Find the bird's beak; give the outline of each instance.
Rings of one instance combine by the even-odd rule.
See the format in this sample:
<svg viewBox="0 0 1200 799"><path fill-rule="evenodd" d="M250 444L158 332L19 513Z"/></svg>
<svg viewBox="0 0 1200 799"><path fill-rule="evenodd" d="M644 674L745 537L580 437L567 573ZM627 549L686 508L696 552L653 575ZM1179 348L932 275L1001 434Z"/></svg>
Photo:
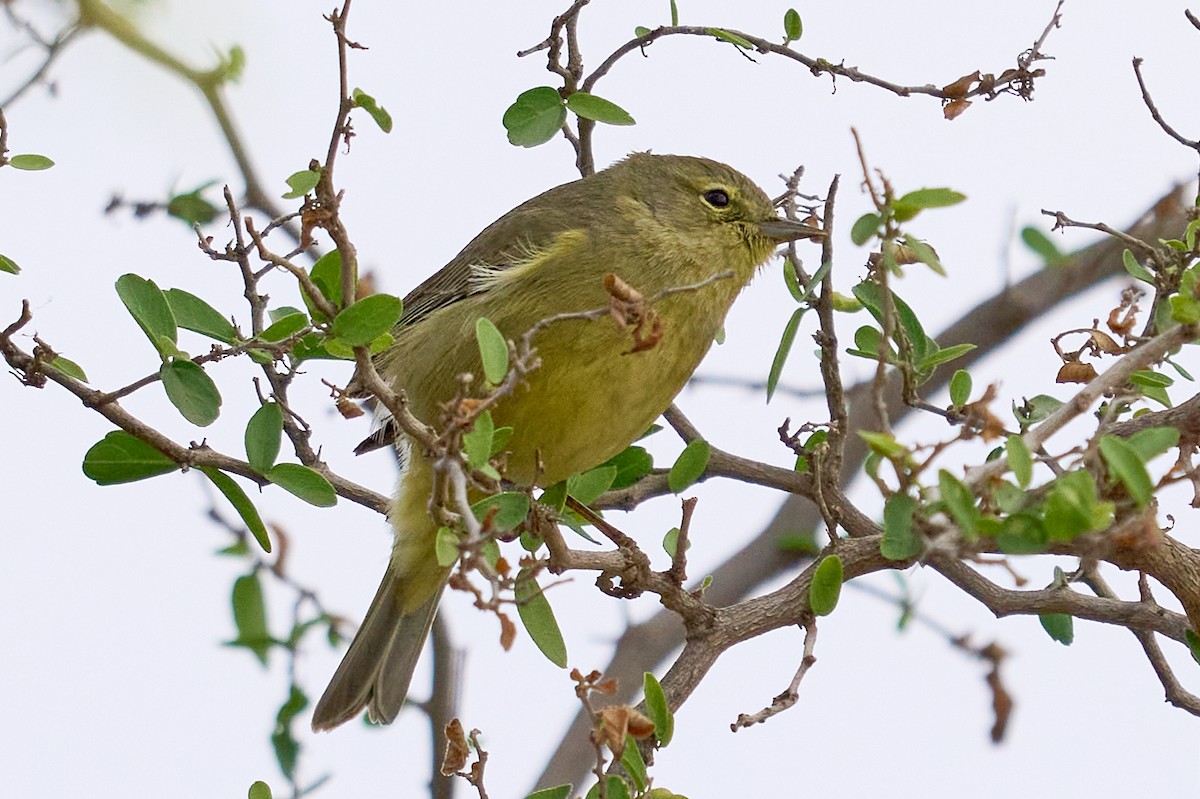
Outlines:
<svg viewBox="0 0 1200 799"><path fill-rule="evenodd" d="M799 222L777 218L759 223L759 230L762 235L778 244L803 239L822 238L827 234L818 228Z"/></svg>

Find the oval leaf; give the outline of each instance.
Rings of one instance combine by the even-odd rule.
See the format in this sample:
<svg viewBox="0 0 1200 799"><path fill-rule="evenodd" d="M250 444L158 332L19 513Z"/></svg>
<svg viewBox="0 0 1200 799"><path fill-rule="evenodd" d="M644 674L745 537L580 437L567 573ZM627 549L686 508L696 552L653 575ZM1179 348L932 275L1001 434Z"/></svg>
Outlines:
<svg viewBox="0 0 1200 799"><path fill-rule="evenodd" d="M20 267L12 260L4 255L0 254L0 272L8 273L15 275L20 273Z"/></svg>
<svg viewBox="0 0 1200 799"><path fill-rule="evenodd" d="M1066 614L1039 614L1039 620L1042 626L1052 639L1066 646L1072 645L1074 636L1073 627L1073 617Z"/></svg>
<svg viewBox="0 0 1200 799"><path fill-rule="evenodd" d="M350 346L365 346L381 335L389 333L399 321L403 309L402 302L398 297L386 294L374 294L352 304L337 314L332 324L332 333Z"/></svg>
<svg viewBox="0 0 1200 799"><path fill-rule="evenodd" d="M99 485L112 485L145 479L178 470L180 466L149 444L122 430L117 430L109 433L100 441L93 445L85 455L82 466L84 474Z"/></svg>
<svg viewBox="0 0 1200 799"><path fill-rule="evenodd" d="M1145 507L1153 497L1154 485L1138 452L1126 440L1110 435L1105 435L1100 438L1099 449L1111 475L1117 479L1126 489L1138 507Z"/></svg>
<svg viewBox="0 0 1200 799"><path fill-rule="evenodd" d="M177 341L177 324L170 306L164 294L154 282L133 274L126 274L117 279L115 286L119 297L132 316L164 358L174 351L162 343L163 338L173 344Z"/></svg>
<svg viewBox="0 0 1200 799"><path fill-rule="evenodd" d="M793 41L799 40L803 32L802 23L799 13L793 8L789 8L785 13L784 19L785 37L785 45Z"/></svg>
<svg viewBox="0 0 1200 799"><path fill-rule="evenodd" d="M565 643L549 602L536 581L524 568L518 575L514 588L514 593L519 616L525 628L540 651L553 663L562 669L567 667L567 655Z"/></svg>
<svg viewBox="0 0 1200 799"><path fill-rule="evenodd" d="M880 546L881 555L890 560L906 560L919 554L923 545L913 531L913 516L919 504L914 498L906 494L894 494L886 499L883 513L884 531Z"/></svg>
<svg viewBox="0 0 1200 799"><path fill-rule="evenodd" d="M647 716L653 721L655 728L655 735L659 748L664 748L669 744L673 736L674 718L660 683L652 673L644 672L643 684Z"/></svg>
<svg viewBox="0 0 1200 799"><path fill-rule="evenodd" d="M490 512L492 529L504 532L512 531L524 521L529 511L530 503L528 495L522 492L504 492L483 498L471 506L476 517L481 521L485 520Z"/></svg>
<svg viewBox="0 0 1200 799"><path fill-rule="evenodd" d="M710 458L710 447L708 443L700 438L689 443L672 466L668 475L668 486L673 493L679 493L693 484L702 476Z"/></svg>
<svg viewBox="0 0 1200 799"><path fill-rule="evenodd" d="M566 108L581 117L608 124L624 126L636 124L634 118L620 107L608 100L589 93L580 91L572 94L566 99Z"/></svg>
<svg viewBox="0 0 1200 799"><path fill-rule="evenodd" d="M969 400L972 388L972 378L966 370L960 369L953 374L949 386L949 392L952 405L960 407L966 404Z"/></svg>
<svg viewBox="0 0 1200 799"><path fill-rule="evenodd" d="M1033 461L1032 456L1021 436L1015 434L1007 436L1006 447L1007 462L1021 488L1026 488L1030 485L1032 478Z"/></svg>
<svg viewBox="0 0 1200 799"><path fill-rule="evenodd" d="M505 112L502 119L510 143L516 146L533 147L547 142L557 134L566 120L567 111L559 92L551 87L543 86L524 91Z"/></svg>
<svg viewBox="0 0 1200 799"><path fill-rule="evenodd" d="M264 474L274 466L280 450L283 426L283 413L281 408L276 402L268 402L259 408L252 416L247 425L244 436L245 448L249 464L257 472Z"/></svg>
<svg viewBox="0 0 1200 799"><path fill-rule="evenodd" d="M829 615L835 608L838 602L843 581L843 565L841 559L836 555L830 555L821 560L815 571L810 585L809 596L809 605L814 615L821 616Z"/></svg>
<svg viewBox="0 0 1200 799"><path fill-rule="evenodd" d="M8 159L8 164L17 169L27 171L38 171L48 169L54 166L56 162L45 156L37 154L17 154Z"/></svg>
<svg viewBox="0 0 1200 799"><path fill-rule="evenodd" d="M320 178L320 173L314 170L308 169L292 173L286 180L290 191L282 195L282 199L295 199L303 197L314 189L318 185Z"/></svg>
<svg viewBox="0 0 1200 799"><path fill-rule="evenodd" d="M502 382L508 370L509 354L507 343L495 324L485 317L480 317L476 322L476 336L482 362L484 375L487 381L493 385L497 385Z"/></svg>
<svg viewBox="0 0 1200 799"><path fill-rule="evenodd" d="M769 403L777 387L782 370L794 341L801 320L807 308L797 308L792 314L783 332L769 371L766 388L767 402Z"/></svg>
<svg viewBox="0 0 1200 799"><path fill-rule="evenodd" d="M218 418L221 398L216 385L201 366L191 361L182 359L173 359L163 364L160 370L160 377L168 397L171 402L189 422L201 427L208 426Z"/></svg>
<svg viewBox="0 0 1200 799"><path fill-rule="evenodd" d="M337 504L336 491L326 478L314 470L300 464L283 463L275 465L263 475L273 483L303 500L318 507L331 507Z"/></svg>
<svg viewBox="0 0 1200 799"><path fill-rule="evenodd" d="M234 584L232 594L232 607L237 636L231 645L249 648L265 666L268 651L273 642L268 633L265 607L261 585L256 572L238 578Z"/></svg>
<svg viewBox="0 0 1200 799"><path fill-rule="evenodd" d="M227 344L233 344L236 340L236 332L231 322L203 300L181 289L173 288L163 292L177 325L185 329L205 335Z"/></svg>
<svg viewBox="0 0 1200 799"><path fill-rule="evenodd" d="M202 466L198 469L209 478L233 506L259 545L265 552L269 553L273 550L266 529L258 512L253 503L239 485L228 475L212 467Z"/></svg>

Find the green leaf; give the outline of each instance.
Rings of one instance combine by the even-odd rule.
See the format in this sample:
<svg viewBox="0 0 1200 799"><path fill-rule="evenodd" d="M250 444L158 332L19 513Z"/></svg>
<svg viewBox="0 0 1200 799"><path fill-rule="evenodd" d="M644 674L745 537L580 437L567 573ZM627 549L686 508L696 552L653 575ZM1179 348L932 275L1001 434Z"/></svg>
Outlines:
<svg viewBox="0 0 1200 799"><path fill-rule="evenodd" d="M967 404L971 395L972 385L972 378L966 370L960 369L955 371L949 383L949 389L951 404L957 407L961 407Z"/></svg>
<svg viewBox="0 0 1200 799"><path fill-rule="evenodd" d="M373 97L363 92L359 88L355 88L352 93L352 100L355 105L365 110L372 118L383 132L390 133L393 127L393 121L389 112L378 104Z"/></svg>
<svg viewBox="0 0 1200 799"><path fill-rule="evenodd" d="M584 118L607 124L622 126L635 125L635 120L625 110L608 100L583 91L577 91L568 96L565 103L567 109Z"/></svg>
<svg viewBox="0 0 1200 799"><path fill-rule="evenodd" d="M517 605L518 615L531 638L546 658L559 667L567 668L567 653L565 643L549 602L535 579L527 569L522 569L518 574L514 587L514 595Z"/></svg>
<svg viewBox="0 0 1200 799"><path fill-rule="evenodd" d="M162 365L159 374L169 400L190 423L203 427L211 424L219 417L219 409L222 402L219 392L215 383L199 365L191 361L178 358L173 358Z"/></svg>
<svg viewBox="0 0 1200 799"><path fill-rule="evenodd" d="M489 411L485 411L475 418L471 429L463 435L463 448L470 468L479 469L487 465L492 453L494 432L495 431L494 422Z"/></svg>
<svg viewBox="0 0 1200 799"><path fill-rule="evenodd" d="M756 46L751 42L739 35L730 31L719 28L711 27L706 30L707 32L718 39L731 43L740 48L753 50Z"/></svg>
<svg viewBox="0 0 1200 799"><path fill-rule="evenodd" d="M1065 255L1061 252L1055 243L1041 229L1031 226L1025 226L1020 233L1020 237L1023 243L1036 254L1040 256L1046 266L1054 266L1060 263L1065 259Z"/></svg>
<svg viewBox="0 0 1200 799"><path fill-rule="evenodd" d="M567 118L567 110L557 90L547 86L530 89L520 94L514 102L504 113L502 123L507 132L508 141L515 146L532 147L549 142L560 130Z"/></svg>
<svg viewBox="0 0 1200 799"><path fill-rule="evenodd" d="M673 27L679 25L679 14L676 0L670 0L669 7L670 5L670 12L671 24Z"/></svg>
<svg viewBox="0 0 1200 799"><path fill-rule="evenodd" d="M1142 461L1146 462L1176 446L1180 439L1180 429L1175 427L1156 427L1138 431L1124 440L1137 454Z"/></svg>
<svg viewBox="0 0 1200 799"><path fill-rule="evenodd" d="M268 784L262 781L256 781L250 787L248 793L248 799L272 799L272 795L271 790Z"/></svg>
<svg viewBox="0 0 1200 799"><path fill-rule="evenodd" d="M1063 405L1062 401L1048 395L1041 394L1025 401L1025 407L1018 407L1014 402L1013 409L1014 415L1023 430L1046 419L1054 412Z"/></svg>
<svg viewBox="0 0 1200 799"><path fill-rule="evenodd" d="M1044 505L1044 523L1051 541L1069 541L1083 533L1107 527L1112 513L1112 503L1098 503L1095 483L1090 473L1082 469L1062 474L1051 483Z"/></svg>
<svg viewBox="0 0 1200 799"><path fill-rule="evenodd" d="M435 539L435 554L438 565L444 568L448 568L454 565L458 560L460 553L459 547L460 537L458 533L449 527L439 527Z"/></svg>
<svg viewBox="0 0 1200 799"><path fill-rule="evenodd" d="M1064 614L1050 613L1052 614L1039 614L1039 620L1042 626L1052 639L1068 647L1074 640L1073 619L1070 615Z"/></svg>
<svg viewBox="0 0 1200 799"><path fill-rule="evenodd" d="M267 664L267 653L274 642L268 631L265 606L261 585L256 571L236 579L232 592L232 606L237 638L229 645L244 647L251 650L264 666Z"/></svg>
<svg viewBox="0 0 1200 799"><path fill-rule="evenodd" d="M342 305L341 261L340 254L335 248L319 258L310 270L310 278L320 291L323 296L336 308ZM311 303L306 293L301 295L312 318L317 321L326 321L320 313Z"/></svg>
<svg viewBox="0 0 1200 799"><path fill-rule="evenodd" d="M625 488L632 485L653 470L653 458L645 448L635 445L631 445L602 465L616 467L616 473L608 490L615 490Z"/></svg>
<svg viewBox="0 0 1200 799"><path fill-rule="evenodd" d="M673 464L668 475L668 487L674 493L679 493L695 483L703 474L710 458L710 448L709 443L701 439L696 439L688 444Z"/></svg>
<svg viewBox="0 0 1200 799"><path fill-rule="evenodd" d="M264 341L273 342L282 341L298 333L309 326L309 318L303 313L297 311L292 313L281 316L259 334L258 338Z"/></svg>
<svg viewBox="0 0 1200 799"><path fill-rule="evenodd" d="M399 321L403 308L400 298L386 294L374 294L353 303L337 314L332 323L332 333L349 346L364 346L371 343L374 339L391 331Z"/></svg>
<svg viewBox="0 0 1200 799"><path fill-rule="evenodd" d="M571 783L561 785L536 791L527 795L524 799L570 799L571 794L573 787Z"/></svg>
<svg viewBox="0 0 1200 799"><path fill-rule="evenodd" d="M280 451L284 418L282 408L276 402L269 402L262 405L252 416L247 425L244 436L245 449L250 467L263 475L273 467Z"/></svg>
<svg viewBox="0 0 1200 799"><path fill-rule="evenodd" d="M1032 478L1033 460L1032 455L1020 435L1008 435L1006 442L1006 453L1008 465L1021 488L1026 488L1030 485Z"/></svg>
<svg viewBox="0 0 1200 799"><path fill-rule="evenodd" d="M51 168L55 165L54 161L45 156L37 154L20 154L9 157L8 162L15 169L27 171L39 171Z"/></svg>
<svg viewBox="0 0 1200 799"><path fill-rule="evenodd" d="M771 365L766 385L767 401L769 403L777 387L782 370L794 341L801 320L807 308L796 308L785 327Z"/></svg>
<svg viewBox="0 0 1200 799"><path fill-rule="evenodd" d="M166 206L166 211L169 216L179 219L190 225L204 225L213 221L217 213L217 207L201 195L202 188L191 192L178 194L170 198Z"/></svg>
<svg viewBox="0 0 1200 799"><path fill-rule="evenodd" d="M876 234L882 222L882 218L878 213L870 212L859 217L852 226L850 235L853 243L858 246L862 246L872 239Z"/></svg>
<svg viewBox="0 0 1200 799"><path fill-rule="evenodd" d="M181 289L173 288L163 292L177 326L209 337L227 344L233 344L236 340L236 331L231 322L203 300Z"/></svg>
<svg viewBox="0 0 1200 799"><path fill-rule="evenodd" d="M978 537L979 512L975 505L974 499L968 487L947 470L941 469L938 473L939 489L942 502L956 523L965 539L973 540Z"/></svg>
<svg viewBox="0 0 1200 799"><path fill-rule="evenodd" d="M1185 639L1193 659L1200 664L1200 637L1193 630L1189 629L1185 631Z"/></svg>
<svg viewBox="0 0 1200 799"><path fill-rule="evenodd" d="M289 779L293 779L300 747L291 730L293 720L308 706L308 700L304 693L293 683L290 687L289 696L278 712L274 729L271 736L272 743L281 772Z"/></svg>
<svg viewBox="0 0 1200 799"><path fill-rule="evenodd" d="M164 345L163 338L172 344L177 343L177 323L165 295L154 282L133 274L124 274L116 282L116 290L124 305L164 359L173 353L173 349Z"/></svg>
<svg viewBox="0 0 1200 799"><path fill-rule="evenodd" d="M1122 256L1122 261L1126 272L1136 280L1155 285L1155 276L1142 264L1138 261L1129 249L1124 249Z"/></svg>
<svg viewBox="0 0 1200 799"><path fill-rule="evenodd" d="M621 762L626 771L633 780L635 791L640 793L645 790L648 780L647 768L636 741L632 736L627 734L624 747L622 751Z"/></svg>
<svg viewBox="0 0 1200 799"><path fill-rule="evenodd" d="M1200 301L1192 297L1177 293L1169 298L1172 319L1178 323L1188 325L1200 322Z"/></svg>
<svg viewBox="0 0 1200 799"><path fill-rule="evenodd" d="M625 780L621 777L616 775L607 775L605 779L606 791L604 795L607 799L630 799L629 787ZM587 793L585 799L602 799L598 782Z"/></svg>
<svg viewBox="0 0 1200 799"><path fill-rule="evenodd" d="M0 255L0 272L8 273L15 275L20 273L20 267L11 259L1 254Z"/></svg>
<svg viewBox="0 0 1200 799"><path fill-rule="evenodd" d="M838 555L829 555L822 559L815 570L809 590L809 605L814 615L821 616L829 615L835 609L838 602L843 581L843 563Z"/></svg>
<svg viewBox="0 0 1200 799"><path fill-rule="evenodd" d="M122 430L113 430L90 448L83 458L82 470L86 476L101 486L125 483L145 479L178 470L179 465L149 444Z"/></svg>
<svg viewBox="0 0 1200 799"><path fill-rule="evenodd" d="M920 554L923 544L913 532L913 518L918 505L917 500L906 494L892 494L885 502L883 514L884 524L884 532L880 547L881 555L890 560L906 560Z"/></svg>
<svg viewBox="0 0 1200 799"><path fill-rule="evenodd" d="M317 507L331 507L337 504L336 491L325 477L311 468L299 464L283 463L276 465L263 474L268 480L301 499Z"/></svg>
<svg viewBox="0 0 1200 799"><path fill-rule="evenodd" d="M892 435L878 432L858 430L858 435L864 439L872 451L885 458L892 459L905 458L908 454L907 449L895 439Z"/></svg>
<svg viewBox="0 0 1200 799"><path fill-rule="evenodd" d="M617 467L609 465L597 467L581 474L575 475L568 479L567 486L568 494L584 505L589 505L612 486L617 474Z"/></svg>
<svg viewBox="0 0 1200 799"><path fill-rule="evenodd" d="M505 532L512 531L525 520L530 508L529 497L523 492L503 492L483 498L472 505L472 510L476 517L482 522L495 507L494 515L490 518L493 530Z"/></svg>
<svg viewBox="0 0 1200 799"><path fill-rule="evenodd" d="M679 527L672 527L664 536L662 543L663 548L667 555L673 559L675 558L678 545ZM691 547L690 540L686 542L685 551Z"/></svg>
<svg viewBox="0 0 1200 799"><path fill-rule="evenodd" d="M644 26L635 26L635 37L642 37L652 33L651 29Z"/></svg>
<svg viewBox="0 0 1200 799"><path fill-rule="evenodd" d="M1137 451L1124 439L1110 435L1102 435L1099 441L1099 449L1111 476L1115 477L1126 489L1131 497L1139 508L1144 508L1153 497L1154 485Z"/></svg>
<svg viewBox="0 0 1200 799"><path fill-rule="evenodd" d="M996 542L1001 551L1007 554L1037 554L1045 551L1049 541L1048 532L1040 519L1030 513L1014 513L1003 520L1000 531L996 535Z"/></svg>
<svg viewBox="0 0 1200 799"><path fill-rule="evenodd" d="M481 317L476 320L476 336L482 362L484 375L487 381L494 385L500 384L507 373L509 364L509 354L507 342L495 324L485 317Z"/></svg>
<svg viewBox="0 0 1200 799"><path fill-rule="evenodd" d="M784 19L785 38L784 43L785 46L791 42L799 40L803 34L802 22L799 14L794 8L790 8L785 12Z"/></svg>
<svg viewBox="0 0 1200 799"><path fill-rule="evenodd" d="M910 220L922 210L933 208L953 206L965 200L966 196L959 192L946 188L923 188L906 194L893 201L892 206L893 214L897 221L902 222Z"/></svg>
<svg viewBox="0 0 1200 799"><path fill-rule="evenodd" d="M56 355L49 365L66 375L82 382L87 383L88 379L85 372L77 363L60 355Z"/></svg>
<svg viewBox="0 0 1200 799"><path fill-rule="evenodd" d="M286 182L290 188L288 192L282 195L282 199L294 199L301 198L314 190L320 181L320 172L310 169L306 169L294 173L287 178Z"/></svg>
<svg viewBox="0 0 1200 799"><path fill-rule="evenodd" d="M233 506L253 536L264 552L270 553L272 548L265 525L253 503L245 492L231 477L215 468L201 465L198 469L207 476Z"/></svg>
<svg viewBox="0 0 1200 799"><path fill-rule="evenodd" d="M647 715L654 724L656 740L660 749L667 747L673 738L674 718L660 683L651 672L644 672L643 685Z"/></svg>
<svg viewBox="0 0 1200 799"><path fill-rule="evenodd" d="M890 292L896 318L900 328L908 338L914 360L919 363L926 355L930 341L916 315L911 308L895 292ZM872 281L863 281L853 288L853 294L867 309L879 324L881 328L884 327L884 309L885 295L883 287Z"/></svg>
<svg viewBox="0 0 1200 799"><path fill-rule="evenodd" d="M940 276L946 276L946 272L934 248L924 241L910 236L901 237L901 242L909 249L918 262L923 263Z"/></svg>
<svg viewBox="0 0 1200 799"><path fill-rule="evenodd" d="M918 361L916 365L917 371L922 372L931 371L942 364L958 358L975 349L976 345L968 343L964 343L943 348L937 348Z"/></svg>

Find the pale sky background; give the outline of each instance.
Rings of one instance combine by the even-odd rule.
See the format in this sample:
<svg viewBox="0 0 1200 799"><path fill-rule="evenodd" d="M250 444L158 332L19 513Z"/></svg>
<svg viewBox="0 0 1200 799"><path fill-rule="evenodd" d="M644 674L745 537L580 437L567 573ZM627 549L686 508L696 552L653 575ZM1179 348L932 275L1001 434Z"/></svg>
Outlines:
<svg viewBox="0 0 1200 799"><path fill-rule="evenodd" d="M265 672L247 652L220 646L233 635L228 592L246 563L213 555L227 536L202 517L209 501L200 477L181 475L98 489L78 468L85 450L111 428L60 389L31 390L0 380L0 491L6 510L0 544L0 591L5 645L0 654L0 793L11 796L239 797L258 778L284 792L268 739L287 678L278 652ZM604 165L635 149L703 155L730 162L776 194L778 173L806 164L805 190L819 194L841 172L838 287L846 291L862 274L866 252L848 243L849 224L864 210L850 126L900 190L946 185L966 193L970 202L922 217L911 229L937 246L950 277L916 271L898 288L932 332L1038 264L1012 237L1022 224L1048 225L1039 208L1124 226L1195 168L1195 157L1160 133L1141 104L1129 60L1138 54L1162 110L1185 135L1200 135L1193 80L1200 34L1183 19L1184 4L1072 0L1044 51L1054 56L1031 104L1006 96L946 123L936 102L818 77L783 59L745 60L731 46L697 38L668 39L624 60L596 90L626 108L639 124L597 131L597 161ZM740 712L755 712L785 687L800 658L801 634L782 630L726 654L678 716L675 742L658 756L657 783L694 798L735 795L1164 797L1194 795L1200 774L1200 726L1162 701L1162 690L1129 633L1080 621L1070 649L1050 641L1033 617L996 620L932 573L908 573L923 612L980 643L996 639L1012 653L1003 675L1018 704L1005 744L993 747L983 669L919 626L898 635L895 608L851 589L821 629L817 658L795 709L735 736L727 728ZM157 369L155 352L120 305L112 283L127 271L194 292L245 320L235 271L204 257L179 221L101 215L114 191L138 200L214 180L241 185L215 127L192 90L98 34L81 39L53 70L58 96L36 90L7 111L12 152L42 152L58 162L48 173L0 172L0 250L25 268L21 276L0 275L0 325L16 317L22 297L33 302L34 330L109 390ZM516 60L513 53L541 41L566 2L390 4L356 0L350 35L370 48L351 55L352 83L375 95L397 121L389 137L360 117L352 151L338 162L346 223L382 290L402 294L450 258L475 232L522 200L575 176L571 150L561 140L530 151L508 145L499 118L519 91L551 82L541 55ZM227 95L266 186L282 195L285 177L323 154L335 109L335 52L322 1L169 0L146 9L142 23L163 43L199 66L234 43L247 50L246 75ZM945 84L975 69L1000 73L1039 35L1054 9L1051 0L1004 4L916 0L798 5L806 29L798 49L906 84ZM522 797L576 708L568 677L542 658L523 634L510 654L499 651L495 623L452 594L443 606L468 654L461 718L484 731L491 796ZM289 571L336 612L359 619L380 578L390 542L385 521L347 503L323 512L270 489L257 499L263 515L290 532ZM319 797L419 795L427 773L426 720L412 711L384 731L353 725L315 737L302 719L301 783L332 775ZM768 407L758 392L709 388L685 390L679 404L718 447L779 464L791 463L773 433L782 418L824 419L823 407L780 396ZM999 380L1002 410L1011 399L1047 390L1056 366L1048 337L1107 314L1122 285L1114 281L1069 306L972 370L977 388ZM728 341L700 367L703 374L763 378L791 306L774 266L753 285L727 320ZM719 563L773 516L780 499L769 491L714 481L702 486L690 557L693 576ZM583 575L552 594L575 667L601 668L627 617L646 618L659 607L651 597L627 604L598 595ZM223 363L213 371L225 392L222 419L203 432L191 427L151 388L125 404L179 441L202 438L236 456L254 399L247 364ZM355 459L349 452L368 426L335 418L314 377L344 381L345 371L315 369L312 390L294 394L335 470L385 493L393 479L387 456ZM644 26L668 23L667 1L596 0L580 27L590 66ZM681 21L780 37L785 3L680 0ZM678 503L668 497L619 522L650 549L677 517ZM296 668L314 701L340 657L314 636ZM0 97L26 74L34 59L0 24ZM818 385L808 345L812 319L804 325L785 382L808 388ZM1200 690L1196 667L1177 644L1163 642L1185 683ZM270 587L272 629L282 634L291 596ZM1051 561L1018 561L1033 586L1050 581ZM1175 535L1195 544L1194 513L1180 504ZM945 427L929 422L901 430L912 441L944 436ZM653 439L659 464L670 463L679 444L666 432ZM1068 250L1093 240L1076 231L1057 240ZM861 488L854 495L873 512L877 495ZM292 304L294 293L279 278L277 300ZM848 379L867 373L861 363L848 363ZM892 591L893 574L869 582ZM1198 374L1194 353L1180 359Z"/></svg>

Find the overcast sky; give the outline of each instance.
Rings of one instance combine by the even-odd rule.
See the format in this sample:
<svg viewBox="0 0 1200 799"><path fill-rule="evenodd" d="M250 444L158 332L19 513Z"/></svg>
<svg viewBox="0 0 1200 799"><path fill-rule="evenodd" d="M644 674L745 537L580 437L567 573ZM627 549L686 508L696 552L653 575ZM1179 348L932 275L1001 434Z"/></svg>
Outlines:
<svg viewBox="0 0 1200 799"><path fill-rule="evenodd" d="M595 149L601 165L636 150L703 155L729 162L777 194L779 173L806 165L805 191L822 194L833 173L843 174L836 283L845 292L862 276L866 252L849 244L849 224L866 209L850 127L859 129L870 159L900 190L949 185L970 201L923 217L912 228L939 249L948 278L916 270L898 288L932 332L1038 264L1013 238L1023 224L1049 226L1040 208L1124 226L1195 169L1195 155L1164 137L1142 106L1129 61L1140 55L1157 101L1179 131L1200 137L1194 82L1199 34L1183 17L1184 4L1071 0L1031 104L1006 96L945 122L936 101L818 77L783 59L741 57L731 46L698 38L669 39L623 61L596 89L636 117L636 127L598 129ZM220 646L233 636L228 591L246 562L212 555L229 538L203 516L211 498L195 475L99 489L80 473L82 454L111 427L59 389L27 390L11 379L0 382L0 492L6 508L0 542L0 603L5 617L0 669L4 793L13 796L241 796L256 778L283 787L267 738L287 680L278 652L265 672L247 652ZM1161 688L1128 632L1080 622L1070 649L1050 641L1033 617L997 621L934 574L906 575L923 613L980 643L995 639L1011 652L1004 677L1018 704L1005 744L989 744L990 703L981 668L921 626L897 634L895 607L852 589L821 629L817 658L795 709L733 736L727 725L783 691L800 658L800 633L780 630L725 655L679 715L675 740L654 769L659 783L693 798L786 792L828 797L888 794L934 797L1181 795L1200 778L1200 733L1194 719L1163 704ZM0 275L0 326L17 317L22 297L33 303L33 331L85 368L95 386L111 390L156 370L158 358L111 288L125 271L191 291L245 318L235 271L204 257L179 221L102 214L113 193L144 200L211 181L241 185L228 151L194 91L98 33L82 37L52 70L56 92L34 91L6 110L13 152L42 152L58 163L46 173L0 173L0 251L23 266L21 276ZM346 224L380 289L404 295L493 219L533 194L577 176L564 141L527 151L508 145L499 118L520 91L552 82L541 55L517 60L514 52L540 42L566 2L396 4L356 0L351 19L352 83L375 95L397 121L388 137L361 119L351 152L338 161ZM330 1L170 2L145 8L141 24L166 46L198 66L235 43L247 51L245 76L227 95L265 185L282 195L285 177L324 153L336 104L335 44L324 20ZM1054 3L862 2L798 6L805 28L798 49L906 84L945 84L971 71L1002 72L1043 31ZM444 603L456 641L468 649L462 720L485 731L492 797L523 796L575 710L570 681L521 637L510 654L500 652L494 622L452 595ZM258 498L263 514L288 530L290 571L334 612L359 619L388 557L389 533L385 521L348 503L323 512L271 489ZM425 719L409 712L384 731L353 725L316 737L302 729L301 782L332 774L320 796L418 795L427 774ZM823 405L732 388L688 388L679 403L717 447L785 466L791 461L773 432L782 419L824 419ZM1079 299L972 369L976 387L999 381L1001 410L1015 397L1047 391L1057 365L1048 337L1107 314L1123 285L1114 281ZM728 340L701 366L701 375L763 379L791 307L775 265L762 274L727 319ZM780 501L772 492L711 481L693 492L701 498L689 557L694 576L719 563L772 517ZM624 623L656 612L653 597L625 604L597 594L585 574L553 593L574 667L601 668ZM225 391L222 420L199 432L150 389L125 404L167 434L237 454L254 398L248 364L224 363L214 372ZM386 455L356 459L349 453L369 423L337 420L315 377L345 381L345 371L320 368L298 400L335 470L384 493L395 479ZM634 27L668 23L668 2L595 1L580 26L590 66L631 37ZM784 3L680 0L681 21L781 38ZM650 548L677 519L678 502L666 497L619 523ZM37 59L0 23L0 97L22 80ZM314 637L296 668L314 700L341 656ZM786 383L808 389L820 383L806 351L812 322L803 329ZM270 585L273 631L283 633L291 595ZM1049 583L1053 562L1025 559L1016 566L1035 586ZM1186 683L1197 689L1196 668L1177 645L1164 642ZM945 428L929 422L901 428L910 441L945 435ZM1175 534L1195 545L1194 512L1180 506ZM664 432L651 445L660 463L669 463L680 447ZM1070 250L1094 239L1075 231L1057 240ZM854 495L876 514L878 496L860 486ZM276 301L292 305L295 292L278 279ZM895 576L881 573L868 582L895 592ZM1179 359L1200 374L1194 354Z"/></svg>

